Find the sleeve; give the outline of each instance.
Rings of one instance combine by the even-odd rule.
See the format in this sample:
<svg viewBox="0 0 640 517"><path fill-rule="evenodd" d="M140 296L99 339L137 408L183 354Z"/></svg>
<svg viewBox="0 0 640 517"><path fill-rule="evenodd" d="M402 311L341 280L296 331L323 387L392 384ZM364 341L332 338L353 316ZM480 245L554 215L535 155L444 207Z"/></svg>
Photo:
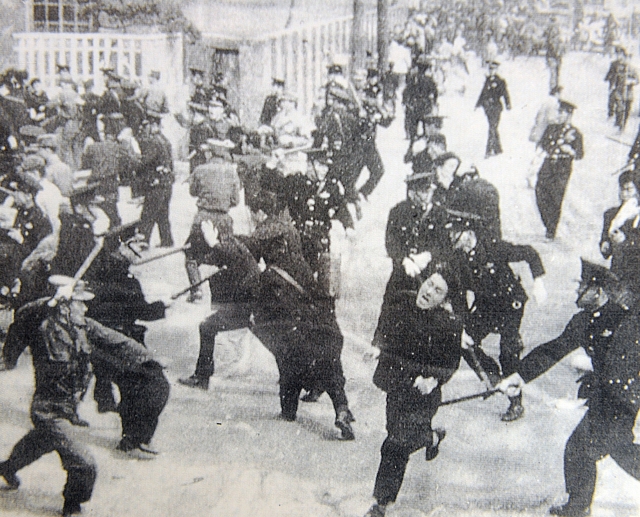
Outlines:
<svg viewBox="0 0 640 517"><path fill-rule="evenodd" d="M503 252L507 258L508 262L527 262L531 271L532 275L534 279L544 275L545 271L539 254L531 245L516 245L505 242L502 243Z"/></svg>
<svg viewBox="0 0 640 517"><path fill-rule="evenodd" d="M639 158L640 156L640 126L639 126L637 135L632 146L628 156L629 161L633 161Z"/></svg>
<svg viewBox="0 0 640 517"><path fill-rule="evenodd" d="M573 143L572 147L573 147L576 153L575 160L580 160L584 157L583 136L580 132L576 130L577 136Z"/></svg>
<svg viewBox="0 0 640 517"><path fill-rule="evenodd" d="M609 82L611 86L612 85L615 79L615 64L616 63L612 62L606 75L604 79L604 81Z"/></svg>
<svg viewBox="0 0 640 517"><path fill-rule="evenodd" d="M86 318L86 327L87 335L92 347L92 353L107 361L117 368L126 371L133 371L140 365L153 359L152 355L147 351L145 347L133 339L117 331L107 327L90 318Z"/></svg>
<svg viewBox="0 0 640 517"><path fill-rule="evenodd" d="M550 143L551 139L554 129L554 125L552 124L547 126L540 140L538 145L547 153L551 152L551 147Z"/></svg>
<svg viewBox="0 0 640 517"><path fill-rule="evenodd" d="M403 233L399 219L400 213L401 211L399 206L395 206L390 212L385 235L385 244L388 255L391 258L395 261L402 261L406 255L405 250L401 240Z"/></svg>
<svg viewBox="0 0 640 517"><path fill-rule="evenodd" d="M49 312L49 308L47 304L50 298L43 298L32 302L28 303L19 308L15 314L13 323L9 326L5 343L2 349L2 357L4 364L7 369L14 369L20 356L37 334L37 330L42 322L47 316Z"/></svg>
<svg viewBox="0 0 640 517"><path fill-rule="evenodd" d="M198 166L189 178L189 192L190 196L195 197L199 197L200 191L200 179L201 173Z"/></svg>
<svg viewBox="0 0 640 517"><path fill-rule="evenodd" d="M502 81L503 87L503 95L506 109L509 110L511 109L511 103L509 94L506 82L504 80Z"/></svg>
<svg viewBox="0 0 640 517"><path fill-rule="evenodd" d="M230 203L231 207L235 207L239 205L240 199L240 181L235 164L234 163L231 173L231 182Z"/></svg>
<svg viewBox="0 0 640 517"><path fill-rule="evenodd" d="M521 360L518 372L525 382L529 382L544 373L557 363L568 354L583 345L584 333L586 326L586 319L589 315L584 312L580 312L571 319L560 336L546 343L542 344L537 347Z"/></svg>
<svg viewBox="0 0 640 517"><path fill-rule="evenodd" d="M603 227L599 244L603 258L608 259L611 255L611 242L609 238L609 229L617 210L615 208L607 210L604 214L603 219ZM610 244L606 252L602 252L602 246L606 243Z"/></svg>
<svg viewBox="0 0 640 517"><path fill-rule="evenodd" d="M484 85L476 104L475 107L476 108L483 106L485 99L486 83L485 81L485 85Z"/></svg>

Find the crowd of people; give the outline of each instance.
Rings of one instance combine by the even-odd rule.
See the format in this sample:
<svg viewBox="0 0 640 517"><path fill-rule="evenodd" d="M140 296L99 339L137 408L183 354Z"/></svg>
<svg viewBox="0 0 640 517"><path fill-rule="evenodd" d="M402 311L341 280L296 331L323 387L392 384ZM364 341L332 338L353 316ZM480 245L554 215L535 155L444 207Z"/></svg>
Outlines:
<svg viewBox="0 0 640 517"><path fill-rule="evenodd" d="M3 368L14 369L24 349L30 348L37 382L31 409L33 428L0 464L0 475L11 490L20 487L17 472L50 451L57 451L68 474L62 515L75 515L90 498L97 474L95 461L73 432L73 426L87 426L76 411L94 375L98 411L119 413L123 432L117 449L132 455L157 455L150 444L171 390L162 366L144 345L146 328L137 322L164 318L166 303L148 303L130 265L184 252L188 303L200 303L208 282L212 313L199 324L200 351L193 375L178 380L182 387L207 390L215 372L214 351L219 333L248 328L276 358L282 420L295 421L300 400L314 402L326 391L335 407L335 424L343 440L355 440L341 359L344 338L336 316L336 288L331 261L331 227L353 231L365 204L386 171L376 145L377 125L388 126L395 116L398 81L392 74L372 68L347 75L344 63L332 62L312 121L297 109L297 100L282 79L275 76L255 130L244 127L229 100L223 80L209 84L202 69L191 67L191 94L185 112L173 115L189 134L189 192L198 206L186 243L176 249L169 221L169 207L175 180L172 147L162 132L162 118L171 115L158 72L151 72L144 89L104 68L106 90L98 96L91 81L79 86L60 64L57 93L49 100L38 80L11 68L0 79L0 160L1 294L3 307L15 313L2 350ZM404 158L413 171L406 179L407 197L389 212L385 246L393 264L372 343L378 363L372 382L387 394L387 426L369 517L382 517L399 493L410 455L424 447L427 462L435 459L446 432L431 425L442 400L442 389L465 359L490 394L503 390L510 401L501 419L508 423L524 417L522 387L581 345L592 359L593 373L582 381L582 395L589 400L589 410L569 441L564 455L568 503L551 509L553 515L588 515L595 486L595 462L607 453L636 478L640 478L640 456L632 431L638 403L638 353L632 349L640 294L638 238L640 133L619 182L621 205L606 212L600 252L612 260L610 270L585 261L577 303L581 310L557 339L538 347L524 358L520 326L529 296L509 264L526 262L534 280L531 295L540 302L546 298L543 261L533 246L509 243L502 238L498 190L446 147L428 38L418 45L402 96L409 147ZM552 77L549 102L540 110L531 137L540 153L535 195L549 242L554 239L574 161L583 157L582 133L570 123L576 106L561 97L559 54L546 53ZM512 107L506 80L496 74L500 64L495 56L486 60L487 77L476 106L484 109L489 125L486 159L503 152L498 132L501 111ZM242 190L253 221L251 235L238 235L229 211L240 203ZM141 219L123 224L118 206L123 185L141 205ZM614 91L622 81L628 91L629 70L622 62L607 77ZM482 343L490 333L501 336L498 362L482 350ZM156 224L164 254L145 259ZM214 266L213 273L202 279L202 265ZM455 19L436 26L461 29ZM115 403L113 384L119 389L120 401Z"/></svg>

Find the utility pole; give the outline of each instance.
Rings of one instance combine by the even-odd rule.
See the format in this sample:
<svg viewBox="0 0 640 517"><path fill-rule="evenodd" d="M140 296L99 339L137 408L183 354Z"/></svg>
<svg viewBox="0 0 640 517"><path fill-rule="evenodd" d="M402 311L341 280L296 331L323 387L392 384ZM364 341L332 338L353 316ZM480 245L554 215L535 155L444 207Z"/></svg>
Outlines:
<svg viewBox="0 0 640 517"><path fill-rule="evenodd" d="M363 0L353 0L353 16L351 38L351 65L350 69L352 74L357 69L365 67L367 42L367 37L364 29L365 9L363 4Z"/></svg>
<svg viewBox="0 0 640 517"><path fill-rule="evenodd" d="M389 24L388 20L389 6L389 0L377 0L377 40L378 62L378 70L382 75L386 72L388 65L389 39Z"/></svg>

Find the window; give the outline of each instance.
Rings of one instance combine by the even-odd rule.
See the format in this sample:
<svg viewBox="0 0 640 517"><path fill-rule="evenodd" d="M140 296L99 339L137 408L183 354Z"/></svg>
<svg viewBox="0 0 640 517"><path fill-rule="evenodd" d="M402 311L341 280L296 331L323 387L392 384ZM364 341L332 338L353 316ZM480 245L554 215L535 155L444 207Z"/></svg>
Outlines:
<svg viewBox="0 0 640 517"><path fill-rule="evenodd" d="M91 19L87 16L81 16L79 12L78 0L33 0L33 30L47 32L88 32L91 27Z"/></svg>

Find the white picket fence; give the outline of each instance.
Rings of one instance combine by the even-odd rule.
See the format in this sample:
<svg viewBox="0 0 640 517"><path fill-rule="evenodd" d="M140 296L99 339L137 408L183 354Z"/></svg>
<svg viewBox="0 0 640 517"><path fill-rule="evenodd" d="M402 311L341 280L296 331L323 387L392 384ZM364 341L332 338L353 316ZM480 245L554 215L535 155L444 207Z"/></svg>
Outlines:
<svg viewBox="0 0 640 517"><path fill-rule="evenodd" d="M98 89L102 90L104 78L100 68L114 67L119 75L143 83L151 70L159 70L162 75L161 81L169 96L179 91L184 83L183 60L183 39L181 35L159 34L85 33L68 33L27 32L14 34L14 50L18 67L27 71L31 77L39 77L47 89L54 87L56 79L56 63L69 65L73 79L84 81L93 78Z"/></svg>

